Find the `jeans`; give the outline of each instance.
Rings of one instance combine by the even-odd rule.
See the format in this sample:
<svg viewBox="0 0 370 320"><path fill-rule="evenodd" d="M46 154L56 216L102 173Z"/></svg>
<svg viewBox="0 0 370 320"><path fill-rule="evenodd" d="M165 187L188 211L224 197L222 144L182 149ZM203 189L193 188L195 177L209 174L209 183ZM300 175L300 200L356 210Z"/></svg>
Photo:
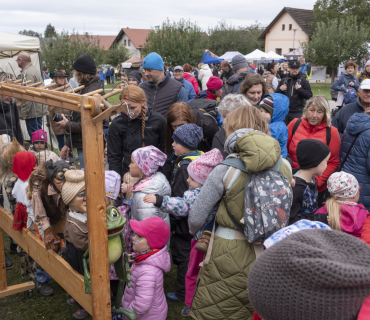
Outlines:
<svg viewBox="0 0 370 320"><path fill-rule="evenodd" d="M32 133L40 129L42 129L42 117L37 117L39 118L33 118L24 120L26 121L27 130L31 140L32 140Z"/></svg>
<svg viewBox="0 0 370 320"><path fill-rule="evenodd" d="M68 135L62 134L60 135L56 135L56 136L58 143L59 149L60 151L63 147L65 143L65 139L66 139L70 136Z"/></svg>
<svg viewBox="0 0 370 320"><path fill-rule="evenodd" d="M111 76L112 84L114 84L114 75Z"/></svg>
<svg viewBox="0 0 370 320"><path fill-rule="evenodd" d="M103 91L104 89L104 80L100 80Z"/></svg>
<svg viewBox="0 0 370 320"><path fill-rule="evenodd" d="M112 77L108 76L106 77L107 81L107 84L110 84L110 78Z"/></svg>
<svg viewBox="0 0 370 320"><path fill-rule="evenodd" d="M80 165L80 166L81 171L84 167L83 151L83 149L77 149L79 159Z"/></svg>
<svg viewBox="0 0 370 320"><path fill-rule="evenodd" d="M37 283L45 283L52 279L52 278L46 271L38 269L36 269L35 274L36 279Z"/></svg>

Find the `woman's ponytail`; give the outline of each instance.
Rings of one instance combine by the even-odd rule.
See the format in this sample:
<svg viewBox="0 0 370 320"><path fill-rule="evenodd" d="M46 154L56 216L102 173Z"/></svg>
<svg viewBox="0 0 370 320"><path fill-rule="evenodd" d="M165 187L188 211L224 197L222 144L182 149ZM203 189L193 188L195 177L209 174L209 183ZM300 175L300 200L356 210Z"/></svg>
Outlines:
<svg viewBox="0 0 370 320"><path fill-rule="evenodd" d="M340 205L337 201L337 197L333 197L329 199L328 199L325 204L328 216L329 225L333 230L342 231L340 225L340 218L341 216Z"/></svg>

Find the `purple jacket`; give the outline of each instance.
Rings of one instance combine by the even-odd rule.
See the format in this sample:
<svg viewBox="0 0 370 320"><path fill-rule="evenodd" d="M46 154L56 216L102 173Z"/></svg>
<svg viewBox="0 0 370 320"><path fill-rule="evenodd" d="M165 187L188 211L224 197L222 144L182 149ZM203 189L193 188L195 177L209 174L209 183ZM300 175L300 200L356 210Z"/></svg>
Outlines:
<svg viewBox="0 0 370 320"><path fill-rule="evenodd" d="M162 250L150 256L146 259L137 263L135 261L131 268L131 288L126 287L122 301L122 306L136 311L137 315L137 320L165 320L167 317L168 306L165 297L163 285L163 272L169 272L171 267L170 257L166 245Z"/></svg>

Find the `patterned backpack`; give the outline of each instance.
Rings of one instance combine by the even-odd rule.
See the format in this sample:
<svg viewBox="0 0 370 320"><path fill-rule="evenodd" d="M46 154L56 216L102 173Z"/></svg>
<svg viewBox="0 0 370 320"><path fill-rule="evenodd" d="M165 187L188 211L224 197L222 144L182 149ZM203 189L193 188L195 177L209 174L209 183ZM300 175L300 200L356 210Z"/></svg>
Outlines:
<svg viewBox="0 0 370 320"><path fill-rule="evenodd" d="M249 175L244 188L244 218L240 221L245 224L244 231L231 215L227 212L234 225L242 232L246 235L248 242L253 243L261 243L277 231L287 226L289 219L290 209L292 204L293 196L290 183L284 175L278 171L283 161L290 166L288 162L280 156L278 163L272 168L256 173L249 173L246 169L244 162L233 154L221 163L245 172ZM236 177L228 177L229 173L237 172L229 169L223 180L236 181Z"/></svg>

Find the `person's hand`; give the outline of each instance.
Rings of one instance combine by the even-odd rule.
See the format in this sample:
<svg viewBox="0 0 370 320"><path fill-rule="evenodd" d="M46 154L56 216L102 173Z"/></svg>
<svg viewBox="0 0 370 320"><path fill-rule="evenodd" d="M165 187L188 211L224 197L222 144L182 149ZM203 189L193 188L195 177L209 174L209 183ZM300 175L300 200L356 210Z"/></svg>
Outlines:
<svg viewBox="0 0 370 320"><path fill-rule="evenodd" d="M346 89L346 94L348 91L348 89Z"/></svg>
<svg viewBox="0 0 370 320"><path fill-rule="evenodd" d="M281 86L280 85L280 89L281 91L285 91L287 89L287 85L285 84Z"/></svg>
<svg viewBox="0 0 370 320"><path fill-rule="evenodd" d="M60 152L60 157L64 160L65 160L69 157L68 156L70 149L69 147L65 145L65 147L64 145Z"/></svg>
<svg viewBox="0 0 370 320"><path fill-rule="evenodd" d="M291 187L294 188L295 186L296 181L294 176L293 175L291 183Z"/></svg>
<svg viewBox="0 0 370 320"><path fill-rule="evenodd" d="M354 86L354 82L350 81L352 82L349 82L350 87L351 86ZM348 90L347 89L347 91L348 91Z"/></svg>
<svg viewBox="0 0 370 320"><path fill-rule="evenodd" d="M58 121L60 122L55 122L55 124L58 128L63 129L65 128L66 124L68 121L68 119L63 115L65 114L61 114L61 115L63 119L64 120Z"/></svg>
<svg viewBox="0 0 370 320"><path fill-rule="evenodd" d="M26 117L20 117L20 120L26 120Z"/></svg>
<svg viewBox="0 0 370 320"><path fill-rule="evenodd" d="M54 236L51 232L51 228L47 228L44 232L44 242L46 250L53 250L55 249L54 242L56 240Z"/></svg>
<svg viewBox="0 0 370 320"><path fill-rule="evenodd" d="M297 90L301 88L302 86L300 84L296 83L295 86L296 91Z"/></svg>
<svg viewBox="0 0 370 320"><path fill-rule="evenodd" d="M154 195L146 195L143 199L144 202L146 203L150 203L155 204L156 202L156 196Z"/></svg>
<svg viewBox="0 0 370 320"><path fill-rule="evenodd" d="M369 115L370 115L370 108L366 108L368 109L365 109L365 113Z"/></svg>

